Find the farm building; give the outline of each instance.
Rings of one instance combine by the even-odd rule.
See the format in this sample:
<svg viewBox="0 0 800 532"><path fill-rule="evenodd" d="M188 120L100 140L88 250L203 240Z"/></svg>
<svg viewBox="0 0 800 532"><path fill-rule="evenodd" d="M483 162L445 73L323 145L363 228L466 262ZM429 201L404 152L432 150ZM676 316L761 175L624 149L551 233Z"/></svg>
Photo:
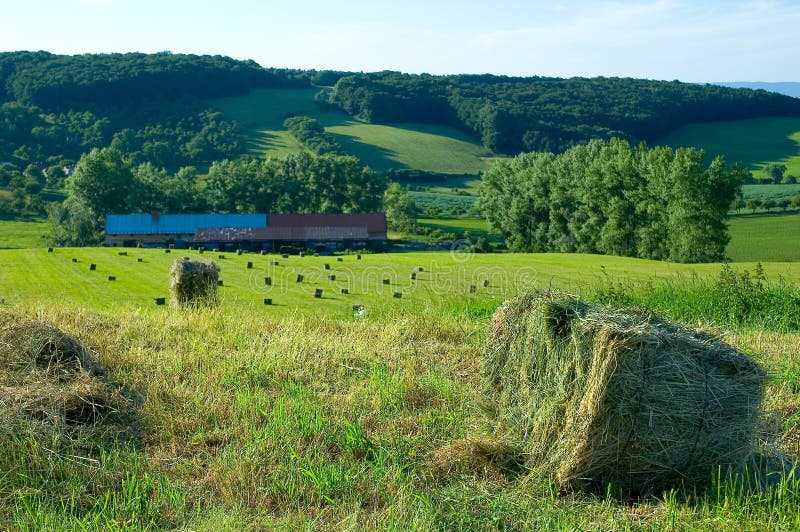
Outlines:
<svg viewBox="0 0 800 532"><path fill-rule="evenodd" d="M155 214L109 215L106 219L106 231L105 244L111 246L137 246L154 247L172 245L179 247L194 245L224 249L242 248L256 250L264 249L276 251L283 248L330 250L336 249L373 247L387 240L386 218L384 213L360 214L173 214L161 215Z"/></svg>

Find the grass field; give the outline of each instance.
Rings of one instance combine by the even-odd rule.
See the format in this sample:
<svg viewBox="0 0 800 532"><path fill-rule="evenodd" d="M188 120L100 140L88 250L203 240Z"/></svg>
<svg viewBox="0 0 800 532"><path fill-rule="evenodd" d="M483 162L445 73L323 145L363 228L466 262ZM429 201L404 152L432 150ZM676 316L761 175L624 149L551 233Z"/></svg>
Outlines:
<svg viewBox="0 0 800 532"><path fill-rule="evenodd" d="M786 199L791 199L796 196L800 195L800 184L771 184L767 185L743 185L742 190L743 197L746 201L753 198L764 200L769 199L775 200Z"/></svg>
<svg viewBox="0 0 800 532"><path fill-rule="evenodd" d="M177 311L153 305L151 298L166 295L168 268L173 258L198 252L128 249L126 257L109 248L61 249L0 251L0 294L13 311L51 321L89 346L128 396L138 398L130 412L101 421L109 431L124 420L133 427L124 440L83 437L80 432L62 440L57 427L38 421L12 432L0 425L0 528L21 529L398 529L421 530L553 529L715 529L735 526L743 530L794 529L800 524L800 482L789 478L765 493L722 482L689 496L673 493L633 502L619 502L613 497L560 493L545 479L503 473L478 463L463 447L464 438L485 438L493 431L480 363L492 311L507 296L527 286L562 286L588 295L608 277L640 283L671 281L677 290L718 274L719 265L688 266L620 258L579 255L473 255L428 253L345 255L339 263L335 257L289 257L226 254L225 260L210 254L222 266L222 302L218 309ZM733 326L716 329L726 340L751 353L772 372L766 407L777 410L782 448L795 457L800 450L800 333ZM768 277L800 283L800 263L765 264ZM352 311L355 302L366 306L363 318ZM317 286L326 290L322 300L310 295ZM350 297L328 288L350 286ZM269 292L263 284L264 274L275 279ZM293 283L296 273L307 275L304 284ZM262 306L262 297L272 297L276 306ZM478 281L478 291L470 295L468 285ZM408 273L421 265L414 283Z"/></svg>
<svg viewBox="0 0 800 532"><path fill-rule="evenodd" d="M358 121L341 112L319 110L313 100L316 89L255 89L246 96L220 99L212 101L228 118L237 120L242 126L248 138L248 145L252 153L280 156L302 149L283 127L283 121L291 115L309 115L319 120L329 132L335 134L347 152L360 158L364 164L381 171L393 168L410 168L441 173L474 174L486 169L491 163L493 155L474 139L454 128L422 124L377 125Z"/></svg>
<svg viewBox="0 0 800 532"><path fill-rule="evenodd" d="M38 248L47 246L47 241L45 237L46 232L50 229L46 220L32 220L28 221L16 220L0 220L0 249Z"/></svg>
<svg viewBox="0 0 800 532"><path fill-rule="evenodd" d="M778 214L735 217L730 220L729 225L732 239L727 248L728 255L735 261L755 261L759 260L782 261L800 261L800 213L782 215Z"/></svg>
<svg viewBox="0 0 800 532"><path fill-rule="evenodd" d="M768 162L784 163L787 167L787 174L800 177L800 119L774 117L748 120L695 124L684 127L657 142L675 147L690 146L702 148L710 155L723 155L728 163L740 162L752 170L759 170Z"/></svg>

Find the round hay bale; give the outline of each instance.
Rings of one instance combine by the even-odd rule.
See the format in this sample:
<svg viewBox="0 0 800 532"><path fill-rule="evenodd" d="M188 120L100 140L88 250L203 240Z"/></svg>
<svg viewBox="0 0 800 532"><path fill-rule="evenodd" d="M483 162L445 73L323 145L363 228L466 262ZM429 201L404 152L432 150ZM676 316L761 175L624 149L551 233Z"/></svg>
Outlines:
<svg viewBox="0 0 800 532"><path fill-rule="evenodd" d="M219 268L212 260L190 260L180 259L173 262L170 272L170 299L173 307L202 304L213 304L217 302L217 288L219 280Z"/></svg>
<svg viewBox="0 0 800 532"><path fill-rule="evenodd" d="M495 312L483 367L498 405L498 418L504 431L524 447L531 471L553 478L561 488L605 492L609 487L628 496L655 494L670 488L707 484L716 470L736 472L757 452L763 396L767 375L751 358L709 335L691 330L644 311L623 311L590 305L560 292L528 293L507 302Z"/></svg>
<svg viewBox="0 0 800 532"><path fill-rule="evenodd" d="M94 424L106 413L124 405L125 401L116 388L112 386L103 367L77 340L65 334L53 325L37 320L31 320L9 312L0 312L0 408L13 418L24 418L40 421L49 421L62 426L72 426Z"/></svg>

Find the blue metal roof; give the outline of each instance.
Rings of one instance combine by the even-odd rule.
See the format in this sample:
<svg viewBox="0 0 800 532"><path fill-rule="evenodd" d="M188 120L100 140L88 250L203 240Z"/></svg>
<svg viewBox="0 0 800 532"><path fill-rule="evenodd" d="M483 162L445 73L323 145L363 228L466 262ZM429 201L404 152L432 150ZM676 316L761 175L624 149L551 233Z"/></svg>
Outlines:
<svg viewBox="0 0 800 532"><path fill-rule="evenodd" d="M267 227L267 214L161 214L156 216L148 214L127 214L125 215L106 215L105 234L120 234L127 235L139 234L143 235L164 234L194 234L197 229L242 228Z"/></svg>

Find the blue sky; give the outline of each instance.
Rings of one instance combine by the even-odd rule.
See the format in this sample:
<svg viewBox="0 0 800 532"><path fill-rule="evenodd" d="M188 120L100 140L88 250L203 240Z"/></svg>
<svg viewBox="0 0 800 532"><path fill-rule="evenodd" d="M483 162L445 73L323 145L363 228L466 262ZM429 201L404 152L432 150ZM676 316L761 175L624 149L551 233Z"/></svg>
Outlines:
<svg viewBox="0 0 800 532"><path fill-rule="evenodd" d="M196 0L46 0L6 1L0 2L0 50L46 50L58 53L161 51L220 54L242 59L253 59L265 66L373 71L387 69L409 72L569 76L622 76L690 81L800 81L800 1L691 1L677 0L548 2L516 0L470 1L402 0L397 1L237 0L218 1Z"/></svg>

